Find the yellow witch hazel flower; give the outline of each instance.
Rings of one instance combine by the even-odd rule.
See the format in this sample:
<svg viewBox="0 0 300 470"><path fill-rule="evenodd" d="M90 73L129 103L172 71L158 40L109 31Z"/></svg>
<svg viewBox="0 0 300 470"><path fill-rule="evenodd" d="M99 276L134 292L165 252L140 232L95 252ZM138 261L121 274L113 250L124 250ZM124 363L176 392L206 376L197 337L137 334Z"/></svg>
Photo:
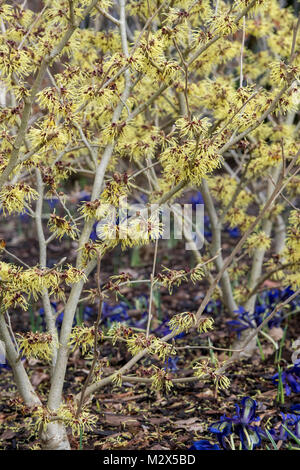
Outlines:
<svg viewBox="0 0 300 470"><path fill-rule="evenodd" d="M184 313L174 315L170 321L168 323L172 331L175 331L179 333L189 331L191 327L196 326L197 320L195 314L194 314L190 312L182 312Z"/></svg>
<svg viewBox="0 0 300 470"><path fill-rule="evenodd" d="M152 380L151 385L151 389L155 391L164 391L168 394L173 386L173 385L170 374L166 370L153 366L153 367L156 371L151 377Z"/></svg>
<svg viewBox="0 0 300 470"><path fill-rule="evenodd" d="M23 334L19 333L16 334L17 338L18 345L22 355L25 355L27 359L32 358L40 359L49 362L52 356L52 347L54 343L54 340L51 334L38 332L34 333L32 332L28 332Z"/></svg>
<svg viewBox="0 0 300 470"><path fill-rule="evenodd" d="M202 333L204 332L205 334L208 330L212 330L213 328L214 321L213 318L209 317L205 317L207 318L200 318L199 322L198 323L198 327L197 327L199 332Z"/></svg>
<svg viewBox="0 0 300 470"><path fill-rule="evenodd" d="M179 129L181 137L185 137L189 138L196 137L203 135L207 133L211 124L208 118L194 118L190 119L186 115L185 117L178 119L175 124L178 129Z"/></svg>
<svg viewBox="0 0 300 470"><path fill-rule="evenodd" d="M120 198L127 196L128 192L128 177L127 173L121 174L115 173L112 180L107 182L101 196L101 200L105 202L113 205L117 207L120 202Z"/></svg>
<svg viewBox="0 0 300 470"><path fill-rule="evenodd" d="M282 252L281 255L285 263L289 264L289 267L285 271L285 275L283 281L282 281L286 286L291 285L294 290L298 289L300 285L300 218L300 212L296 210L292 210L289 217L289 224L287 228L286 246Z"/></svg>
<svg viewBox="0 0 300 470"><path fill-rule="evenodd" d="M195 364L193 368L195 371L194 375L202 380L212 379L216 387L216 390L229 388L230 384L230 381L226 375L222 373L218 373L219 364L217 360L215 365L213 368L210 364L210 360L207 359Z"/></svg>
<svg viewBox="0 0 300 470"><path fill-rule="evenodd" d="M235 21L235 16L227 13L222 13L224 14L216 15L212 16L211 18L207 20L208 25L212 26L212 30L215 34L219 34L222 36L226 36L230 34L233 34L238 28L238 26Z"/></svg>
<svg viewBox="0 0 300 470"><path fill-rule="evenodd" d="M94 347L95 335L95 330L94 326L90 327L80 326L75 326L71 332L70 339L68 344L71 349L72 347L72 353L76 348L82 347L82 352L83 356L89 348L90 349ZM102 332L98 332L98 338L101 339L103 335L102 336Z"/></svg>
<svg viewBox="0 0 300 470"><path fill-rule="evenodd" d="M58 238L61 239L65 234L74 240L77 238L78 232L78 228L74 225L72 225L70 221L67 220L66 215L65 217L61 217L55 214L55 211L52 215L51 213L48 223L49 230L54 233L55 233Z"/></svg>
<svg viewBox="0 0 300 470"><path fill-rule="evenodd" d="M18 183L14 185L8 185L3 188L0 193L0 202L5 216L7 212L9 215L13 212L21 212L24 210L24 206L26 202L30 202L33 200L38 198L38 194L35 190L25 183Z"/></svg>
<svg viewBox="0 0 300 470"><path fill-rule="evenodd" d="M87 278L85 274L82 270L78 269L77 268L70 265L68 265L68 269L62 272L60 276L60 277L64 279L64 280L67 285L71 285L76 283L82 280L87 281Z"/></svg>
<svg viewBox="0 0 300 470"><path fill-rule="evenodd" d="M298 67L294 65L288 65L281 61L279 62L274 62L270 64L270 78L273 84L280 85L283 83L289 83L294 79L299 78L300 69L299 65Z"/></svg>
<svg viewBox="0 0 300 470"><path fill-rule="evenodd" d="M126 341L127 342L128 350L134 355L138 353L144 349L148 349L149 353L157 355L161 360L165 361L167 357L171 355L175 355L176 351L172 345L152 335L148 337L143 333L134 334L129 337Z"/></svg>
<svg viewBox="0 0 300 470"><path fill-rule="evenodd" d="M96 219L98 220L108 215L110 207L110 204L107 204L102 202L98 199L92 201L88 201L81 205L80 209L79 209L83 216L87 219Z"/></svg>
<svg viewBox="0 0 300 470"><path fill-rule="evenodd" d="M187 281L187 272L184 270L176 270L170 269L164 266L162 266L163 270L163 273L158 273L154 280L154 284L158 283L162 285L167 288L168 288L170 295L173 291L173 289L176 285L176 287L180 286L183 281Z"/></svg>
<svg viewBox="0 0 300 470"><path fill-rule="evenodd" d="M249 252L252 252L253 250L260 249L268 250L270 248L271 244L271 240L269 236L267 236L265 232L261 231L260 232L250 235L248 239L247 240L247 248Z"/></svg>
<svg viewBox="0 0 300 470"><path fill-rule="evenodd" d="M115 345L118 340L121 339L127 339L133 335L134 333L132 329L121 323L117 322L115 322L108 331L106 334L112 338L112 344Z"/></svg>
<svg viewBox="0 0 300 470"><path fill-rule="evenodd" d="M62 404L57 410L50 410L49 408L42 406L34 406L32 414L32 419L30 419L30 424L33 425L36 431L45 431L49 423L58 420L63 422L67 426L71 428L73 435L77 437L83 432L87 430L92 430L97 421L97 417L88 412L85 406L83 406L79 416L76 415L77 407L75 403L71 402L67 402Z"/></svg>
<svg viewBox="0 0 300 470"><path fill-rule="evenodd" d="M53 412L51 412L48 408L43 406L37 405L32 410L32 417L30 417L27 421L28 424L34 428L34 431L38 432L42 431L46 431L48 425L51 421Z"/></svg>
<svg viewBox="0 0 300 470"><path fill-rule="evenodd" d="M72 430L73 435L76 437L82 433L86 431L92 431L98 419L97 416L88 412L86 406L81 409L79 416L77 416L77 408L76 404L68 402L68 403L61 405L59 409L56 411L56 415L61 419L62 419L66 426L69 426Z"/></svg>

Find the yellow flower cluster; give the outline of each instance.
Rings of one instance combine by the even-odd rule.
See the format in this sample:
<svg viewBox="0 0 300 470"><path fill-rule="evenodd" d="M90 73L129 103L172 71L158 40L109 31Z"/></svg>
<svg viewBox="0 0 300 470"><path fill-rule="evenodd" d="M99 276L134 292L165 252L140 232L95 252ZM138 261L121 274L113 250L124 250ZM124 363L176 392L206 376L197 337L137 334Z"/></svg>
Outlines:
<svg viewBox="0 0 300 470"><path fill-rule="evenodd" d="M1 190L0 195L0 203L3 210L4 215L13 213L14 211L19 213L24 211L25 204L30 202L38 197L38 194L35 190L25 183L20 183L13 185L7 185Z"/></svg>
<svg viewBox="0 0 300 470"><path fill-rule="evenodd" d="M179 333L189 331L194 325L195 327L197 322L196 318L195 314L194 314L190 312L182 312L184 313L174 315L168 323L170 327L173 332L175 331Z"/></svg>
<svg viewBox="0 0 300 470"><path fill-rule="evenodd" d="M164 361L171 355L175 355L176 351L172 345L152 335L147 338L145 334L141 333L137 334L135 333L126 340L127 344L128 350L134 355L138 353L144 349L148 349L149 353L158 356L158 358Z"/></svg>
<svg viewBox="0 0 300 470"><path fill-rule="evenodd" d="M16 334L18 345L22 355L26 356L27 359L31 358L35 358L49 362L52 356L52 346L54 343L53 337L49 334L36 332L37 333L29 332L24 334L18 333Z"/></svg>
<svg viewBox="0 0 300 470"><path fill-rule="evenodd" d="M80 347L82 348L82 354L85 355L88 350L94 348L95 336L96 332L94 327L75 326L71 332L68 345L71 349L73 351ZM97 332L98 338L100 340L103 336L102 332Z"/></svg>
<svg viewBox="0 0 300 470"><path fill-rule="evenodd" d="M71 239L75 240L77 237L79 232L77 227L68 220L66 216L64 217L59 216L55 214L55 212L50 215L50 217L48 223L49 230L52 232L60 239L65 235L69 236Z"/></svg>
<svg viewBox="0 0 300 470"><path fill-rule="evenodd" d="M203 379L207 380L209 378L213 380L216 388L216 390L229 388L230 384L230 381L226 375L222 373L218 373L217 370L219 366L218 361L216 361L217 363L213 368L210 364L210 361L207 359L195 364L193 368L195 371L194 375L200 379L203 380Z"/></svg>
<svg viewBox="0 0 300 470"><path fill-rule="evenodd" d="M151 383L151 389L155 391L164 391L165 393L169 393L173 386L173 384L170 375L166 370L153 366L156 371L151 377L152 382Z"/></svg>

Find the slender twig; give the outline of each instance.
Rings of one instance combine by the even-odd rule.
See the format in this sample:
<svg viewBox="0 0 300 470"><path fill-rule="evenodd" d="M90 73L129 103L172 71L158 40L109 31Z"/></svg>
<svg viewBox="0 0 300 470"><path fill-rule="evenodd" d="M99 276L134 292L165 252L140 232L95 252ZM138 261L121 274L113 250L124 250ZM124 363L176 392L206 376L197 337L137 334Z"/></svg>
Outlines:
<svg viewBox="0 0 300 470"><path fill-rule="evenodd" d="M240 88L244 87L243 86L243 56L244 52L245 34L246 27L245 22L245 16L243 16L243 25L242 40L241 44L240 61Z"/></svg>
<svg viewBox="0 0 300 470"><path fill-rule="evenodd" d="M99 337L98 332L102 314L103 296L101 290L100 276L101 266L101 257L98 253L97 270L97 288L99 300L98 313L97 318L94 324L94 354L92 363L87 377L83 387L81 393L78 405L76 412L77 419L82 409L84 403L85 397L85 392L93 376L94 372L99 356L98 347L98 343Z"/></svg>
<svg viewBox="0 0 300 470"><path fill-rule="evenodd" d="M150 276L150 282L151 280L150 288L149 305L148 316L146 332L146 337L148 338L150 331L151 322L152 318L152 310L153 298L154 280L156 265L157 258L158 242L158 238L156 238L155 243L152 272Z"/></svg>
<svg viewBox="0 0 300 470"><path fill-rule="evenodd" d="M120 26L120 21L116 18L98 6L96 6L97 11L102 15L118 26Z"/></svg>

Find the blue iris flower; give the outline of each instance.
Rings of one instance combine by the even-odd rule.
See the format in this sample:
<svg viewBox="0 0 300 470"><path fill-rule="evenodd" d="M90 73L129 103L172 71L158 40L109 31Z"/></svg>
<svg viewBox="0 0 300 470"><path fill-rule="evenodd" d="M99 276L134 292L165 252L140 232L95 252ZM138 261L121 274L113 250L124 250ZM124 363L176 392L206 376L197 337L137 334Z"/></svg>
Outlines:
<svg viewBox="0 0 300 470"><path fill-rule="evenodd" d="M175 356L177 357L170 357L165 361L165 365L164 370L168 369L168 370L172 372L176 372L178 370L177 365L177 363L179 359L179 357Z"/></svg>
<svg viewBox="0 0 300 470"><path fill-rule="evenodd" d="M59 201L59 199L55 197L48 199L46 199L46 201L48 204L51 210L53 210L55 208Z"/></svg>
<svg viewBox="0 0 300 470"><path fill-rule="evenodd" d="M201 192L198 191L195 195L190 198L190 205L191 203L194 210L198 204L204 204L204 201Z"/></svg>
<svg viewBox="0 0 300 470"><path fill-rule="evenodd" d="M190 450L221 450L219 446L216 444L212 444L207 440L202 440L198 441L194 441L192 445L189 449Z"/></svg>
<svg viewBox="0 0 300 470"><path fill-rule="evenodd" d="M237 333L238 337L242 331L249 328L257 328L273 311L277 304L284 301L295 292L289 287L282 290L276 289L271 289L262 293L259 298L254 310L251 314L241 307L235 312L237 314L237 318L226 323ZM279 310L273 318L268 323L268 328L277 327L282 323L283 317L283 311ZM289 304L291 311L300 305L300 296L298 296Z"/></svg>
<svg viewBox="0 0 300 470"><path fill-rule="evenodd" d="M0 343L0 372L1 374L1 370L8 369L10 369L10 367L7 362L4 349L3 351Z"/></svg>
<svg viewBox="0 0 300 470"><path fill-rule="evenodd" d="M282 382L285 387L285 392L287 396L291 396L291 392L298 393L300 393L300 359L299 359L297 360L296 360L293 366L288 368L281 372L281 378ZM278 384L278 373L276 373L272 378L273 383L277 386Z"/></svg>
<svg viewBox="0 0 300 470"><path fill-rule="evenodd" d="M256 426L250 424L260 419L255 415L257 404L255 400L249 397L244 397L241 402L241 407L236 404L236 414L231 418L226 416L222 416L219 422L214 423L209 427L209 431L217 435L219 443L224 450L228 448L224 438L232 434L235 434L239 436L243 450L251 450L260 445L261 442L260 429Z"/></svg>
<svg viewBox="0 0 300 470"><path fill-rule="evenodd" d="M30 221L30 217L29 212L27 208L25 208L22 213L19 214L19 219L20 217L21 222L26 223L28 223Z"/></svg>
<svg viewBox="0 0 300 470"><path fill-rule="evenodd" d="M91 194L87 192L84 190L79 193L78 202L79 203L87 202L91 200Z"/></svg>
<svg viewBox="0 0 300 470"><path fill-rule="evenodd" d="M93 308L89 306L85 306L84 310L83 311L83 320L85 321L89 320L94 316L95 312Z"/></svg>
<svg viewBox="0 0 300 470"><path fill-rule="evenodd" d="M89 238L93 241L97 240L98 239L98 235L97 234L96 229L98 222L95 222L93 225L92 232L91 230L90 236Z"/></svg>
<svg viewBox="0 0 300 470"><path fill-rule="evenodd" d="M229 227L227 228L226 229L226 230L232 238L239 238L241 235L241 233L238 227L231 228Z"/></svg>
<svg viewBox="0 0 300 470"><path fill-rule="evenodd" d="M129 310L129 306L124 302L121 302L115 306L110 306L107 302L103 302L102 316L103 320L111 322L123 322L129 320L130 318L127 312Z"/></svg>
<svg viewBox="0 0 300 470"><path fill-rule="evenodd" d="M62 312L57 316L56 321L56 326L59 331L60 331L62 324L64 316L64 312ZM42 327L45 332L46 327L45 318L45 313L44 308L40 308L39 311L40 316L42 320ZM56 302L51 302L51 305L53 310L53 314L56 315L57 311L57 306ZM77 324L76 317L75 315L73 322L73 327Z"/></svg>
<svg viewBox="0 0 300 470"><path fill-rule="evenodd" d="M237 311L233 312L237 314L237 319L235 320L228 321L227 324L229 326L237 333L238 339L240 336L241 332L247 329L252 328L256 328L257 326L256 319L254 314L251 315L242 307L240 305Z"/></svg>
<svg viewBox="0 0 300 470"><path fill-rule="evenodd" d="M173 332L172 331L169 327L168 324L168 323L170 319L169 318L165 320L154 330L152 332L159 336L165 336ZM180 333L174 337L174 339L178 339L183 337L187 334L184 332L182 332Z"/></svg>
<svg viewBox="0 0 300 470"><path fill-rule="evenodd" d="M300 404L296 404L292 406L291 409L292 412L298 414L300 414Z"/></svg>
<svg viewBox="0 0 300 470"><path fill-rule="evenodd" d="M289 439L293 439L292 437L283 426L283 425L288 429L300 440L300 416L295 414L287 413L288 414L281 413L282 422L278 429L270 429L269 432L275 441L285 441ZM267 437L266 433L263 430L261 434Z"/></svg>

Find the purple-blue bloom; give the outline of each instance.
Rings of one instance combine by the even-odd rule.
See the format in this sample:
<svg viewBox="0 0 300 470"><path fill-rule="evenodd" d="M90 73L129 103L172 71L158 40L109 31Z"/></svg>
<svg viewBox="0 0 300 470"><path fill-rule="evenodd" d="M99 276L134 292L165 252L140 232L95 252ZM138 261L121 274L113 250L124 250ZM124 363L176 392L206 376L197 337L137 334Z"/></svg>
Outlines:
<svg viewBox="0 0 300 470"><path fill-rule="evenodd" d="M300 393L300 359L296 360L293 366L288 367L283 371L281 373L281 378L282 382L285 387L285 392L287 396L290 396L292 392L296 393ZM278 384L278 378L279 374L277 372L272 378L273 383L277 386Z"/></svg>
<svg viewBox="0 0 300 470"><path fill-rule="evenodd" d="M198 191L196 194L191 197L189 202L191 203L194 210L198 204L204 204L204 201L201 192Z"/></svg>
<svg viewBox="0 0 300 470"><path fill-rule="evenodd" d="M194 441L192 445L189 449L190 450L221 450L219 446L216 444L212 444L207 440L202 440L198 441Z"/></svg>
<svg viewBox="0 0 300 470"><path fill-rule="evenodd" d="M249 328L257 328L264 320L267 317L272 313L277 304L285 300L295 292L289 287L282 290L274 289L263 292L259 297L253 313L246 312L244 308L240 306L236 312L237 318L226 323L237 333L238 338L241 332ZM279 310L273 318L268 323L268 327L270 328L279 326L283 319L283 311ZM291 311L300 304L300 296L297 296L290 304Z"/></svg>
<svg viewBox="0 0 300 470"><path fill-rule="evenodd" d="M55 208L59 201L59 199L55 197L54 197L50 199L46 199L46 201L48 204L51 210L53 210Z"/></svg>
<svg viewBox="0 0 300 470"><path fill-rule="evenodd" d="M241 235L241 233L238 227L231 228L229 227L227 228L226 229L226 230L232 238L239 238Z"/></svg>
<svg viewBox="0 0 300 470"><path fill-rule="evenodd" d="M287 413L288 414L281 413L282 422L277 429L270 429L269 432L275 441L285 441L289 439L293 439L292 437L283 426L283 425L288 429L300 440L300 416L295 414ZM263 430L261 434L267 437Z"/></svg>
<svg viewBox="0 0 300 470"><path fill-rule="evenodd" d="M29 212L27 208L26 208L22 211L23 212L19 214L19 219L20 217L21 222L26 223L28 223L30 221L30 217Z"/></svg>
<svg viewBox="0 0 300 470"><path fill-rule="evenodd" d="M257 404L255 400L249 397L244 397L241 402L241 407L236 404L236 414L231 418L226 416L222 416L219 422L214 423L209 427L209 431L217 435L218 440L223 450L228 448L225 438L232 434L238 435L241 441L243 450L251 450L260 445L261 441L260 433L260 429L256 426L251 425L251 423L260 420L255 415Z"/></svg>

